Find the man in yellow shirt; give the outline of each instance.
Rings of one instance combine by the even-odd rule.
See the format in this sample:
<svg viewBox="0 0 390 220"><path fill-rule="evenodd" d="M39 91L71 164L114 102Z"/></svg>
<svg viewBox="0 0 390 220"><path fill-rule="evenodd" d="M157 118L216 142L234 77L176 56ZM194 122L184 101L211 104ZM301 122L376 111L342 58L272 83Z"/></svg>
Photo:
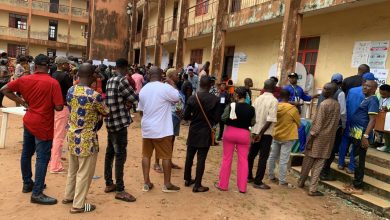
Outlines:
<svg viewBox="0 0 390 220"><path fill-rule="evenodd" d="M272 143L270 156L268 161L269 175L270 180L277 183L277 180L274 173L276 160L279 159L279 185L288 186L288 183L286 179L287 171L287 167L290 155L291 149L295 142L298 138L298 129L300 125L300 116L297 108L293 105L289 103L290 92L287 90L282 90L280 94L281 101L278 105L277 116L277 121L274 127L273 138L273 143Z"/></svg>

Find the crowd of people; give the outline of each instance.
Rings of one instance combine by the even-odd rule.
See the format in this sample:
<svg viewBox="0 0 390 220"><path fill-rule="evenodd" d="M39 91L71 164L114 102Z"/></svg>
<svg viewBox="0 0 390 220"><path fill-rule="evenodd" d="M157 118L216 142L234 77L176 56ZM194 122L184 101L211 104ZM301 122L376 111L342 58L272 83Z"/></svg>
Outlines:
<svg viewBox="0 0 390 220"><path fill-rule="evenodd" d="M338 73L333 75L329 83L325 84L321 94L311 93L297 85L298 73L288 73L289 85L278 87L278 78L272 77L264 82L260 96L252 100L253 81L249 78L244 80L244 86L233 86L233 82L225 77L220 81L211 76L209 61L202 66L191 64L180 70L169 68L164 70L150 64L146 66L130 65L126 59L117 59L115 67L94 66L91 61L77 63L68 57L55 57L54 62L48 57L41 54L31 61L27 72L26 58L20 58L12 76L7 64L6 54L2 54L0 72L1 92L17 104L25 107L23 147L21 159L23 193L32 192L31 203L48 205L56 204L58 200L44 194L46 173L68 173L63 204L72 204L71 213L91 212L97 207L85 201L95 170L99 149L99 141L97 133L105 124L107 132L107 144L104 163L105 193L115 192L115 199L133 203L137 199L125 190L124 169L127 157L128 128L136 111L141 116L143 189L146 193L154 188L150 175L153 151L155 155L153 169L163 174L162 192L179 192L181 188L171 182L172 169L182 169L172 161L175 138L180 135L180 125L189 125L184 173L184 187L193 186L192 191L198 193L209 191L209 187L203 185L202 180L210 147L222 141L223 151L218 181L213 185L217 190L228 191L233 155L237 151L237 187L240 193L246 193L249 182L255 189L266 190L272 188L263 181L268 167L268 179L284 187L295 188L295 184L287 181L288 164L292 147L298 139L298 130L301 125L301 109L303 102L318 98L318 105L305 146L302 172L297 185L303 188L310 171L312 172L308 196L323 196L317 189L318 180L333 180L329 167L338 153L340 169L345 169L345 158L349 153L351 160L346 171L355 174L353 183L345 187L344 192L350 194L361 194L364 175L366 153L374 134L375 118L379 111L389 111L390 85L380 85L378 94L376 78L367 65L360 65L357 75L345 79ZM66 170L61 161L62 150L65 140L68 144L69 166ZM385 138L385 146L377 149L384 151L390 151L389 133L377 135ZM31 159L36 152L35 182L32 179ZM197 158L195 176L191 173L196 154ZM257 170L253 174L254 160L259 155ZM278 179L275 174L276 161L279 161ZM357 165L354 161L355 156L360 158Z"/></svg>

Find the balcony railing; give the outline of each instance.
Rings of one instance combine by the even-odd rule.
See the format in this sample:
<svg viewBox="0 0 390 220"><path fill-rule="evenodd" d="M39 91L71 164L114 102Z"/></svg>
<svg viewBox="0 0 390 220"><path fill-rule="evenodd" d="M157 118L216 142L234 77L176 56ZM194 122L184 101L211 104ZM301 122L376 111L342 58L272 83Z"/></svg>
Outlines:
<svg viewBox="0 0 390 220"><path fill-rule="evenodd" d="M28 37L28 33L27 30L20 29L3 26L0 26L0 35L11 36L13 37L26 38Z"/></svg>
<svg viewBox="0 0 390 220"><path fill-rule="evenodd" d="M261 4L266 3L264 2L269 2L272 0L232 0L231 9L231 13L234 13L239 11L245 8L247 8Z"/></svg>
<svg viewBox="0 0 390 220"><path fill-rule="evenodd" d="M66 5L57 4L55 3L46 2L34 0L32 2L32 9L34 9L52 13L55 13L65 15L69 15L69 13L71 10L72 16L81 17L88 17L88 13L86 9L78 8L74 7L70 10L70 7ZM2 0L0 0L0 1L4 1Z"/></svg>
<svg viewBox="0 0 390 220"><path fill-rule="evenodd" d="M3 3L14 6L28 8L29 6L29 5L28 1L24 0L0 0L0 3Z"/></svg>
<svg viewBox="0 0 390 220"><path fill-rule="evenodd" d="M156 36L157 30L157 26L150 26L149 28L148 26L147 37L148 38L155 38Z"/></svg>
<svg viewBox="0 0 390 220"><path fill-rule="evenodd" d="M80 36L81 37L71 37L70 40L70 44L74 45L85 46L87 45L87 40L84 38Z"/></svg>
<svg viewBox="0 0 390 220"><path fill-rule="evenodd" d="M35 31L31 31L30 34L30 38L33 39L44 40L48 40L48 32L41 32Z"/></svg>
<svg viewBox="0 0 390 220"><path fill-rule="evenodd" d="M217 6L218 1L216 0L210 1L212 0L207 0L193 6L188 9L188 26L186 30L186 37L197 36L199 35L212 33L214 27L213 26L214 19L216 18L218 9Z"/></svg>
<svg viewBox="0 0 390 220"><path fill-rule="evenodd" d="M177 29L177 18L172 16L173 17L166 18L164 21L164 29L163 33L167 33L169 32L176 31Z"/></svg>

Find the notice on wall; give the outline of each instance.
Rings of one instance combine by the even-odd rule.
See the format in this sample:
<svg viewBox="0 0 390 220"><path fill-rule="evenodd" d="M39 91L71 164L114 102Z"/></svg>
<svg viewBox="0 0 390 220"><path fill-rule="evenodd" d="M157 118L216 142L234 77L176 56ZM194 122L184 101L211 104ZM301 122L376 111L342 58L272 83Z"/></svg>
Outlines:
<svg viewBox="0 0 390 220"><path fill-rule="evenodd" d="M162 69L166 69L168 67L169 63L169 53L165 50L163 50L162 53L161 63L161 67Z"/></svg>
<svg viewBox="0 0 390 220"><path fill-rule="evenodd" d="M93 65L97 66L102 64L101 60L93 60Z"/></svg>
<svg viewBox="0 0 390 220"><path fill-rule="evenodd" d="M246 63L247 61L247 54L240 52L242 53L238 53L240 61L240 63Z"/></svg>
<svg viewBox="0 0 390 220"><path fill-rule="evenodd" d="M240 62L240 58L239 53L235 53L234 55L233 62L232 72L232 76L231 78L234 84L236 84L238 80L238 74Z"/></svg>
<svg viewBox="0 0 390 220"><path fill-rule="evenodd" d="M368 65L373 69L384 69L386 64L387 57L388 55L389 41L374 41L371 43L370 54L368 60Z"/></svg>
<svg viewBox="0 0 390 220"><path fill-rule="evenodd" d="M379 86L383 84L387 84L388 75L389 71L388 69L371 69L371 72L374 74L377 79L378 84Z"/></svg>
<svg viewBox="0 0 390 220"><path fill-rule="evenodd" d="M362 64L367 64L373 69L384 69L386 64L388 54L389 42L390 41L356 41L354 47L352 57L352 62L351 67L355 68L359 67Z"/></svg>

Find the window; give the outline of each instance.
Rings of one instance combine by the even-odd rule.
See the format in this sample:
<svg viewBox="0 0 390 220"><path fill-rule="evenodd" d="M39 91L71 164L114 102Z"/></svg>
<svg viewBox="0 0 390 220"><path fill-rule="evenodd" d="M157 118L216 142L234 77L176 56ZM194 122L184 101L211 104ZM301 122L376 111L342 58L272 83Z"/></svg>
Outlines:
<svg viewBox="0 0 390 220"><path fill-rule="evenodd" d="M231 13L234 13L240 11L241 7L241 0L232 0L231 9Z"/></svg>
<svg viewBox="0 0 390 220"><path fill-rule="evenodd" d="M190 63L195 63L193 62L200 64L202 63L203 51L203 49L193 49L195 50L191 50Z"/></svg>
<svg viewBox="0 0 390 220"><path fill-rule="evenodd" d="M14 28L25 30L27 29L27 16L23 15L14 14L10 13L9 16L9 27Z"/></svg>
<svg viewBox="0 0 390 220"><path fill-rule="evenodd" d="M208 10L209 0L197 0L196 2L195 15L198 16L203 15L208 13Z"/></svg>
<svg viewBox="0 0 390 220"><path fill-rule="evenodd" d="M315 75L316 66L317 62L319 46L320 42L320 37L312 37L308 38L302 38L300 41L299 48L298 57L297 61L303 64L306 68L307 72L312 74Z"/></svg>
<svg viewBox="0 0 390 220"><path fill-rule="evenodd" d="M26 53L26 46L22 45L10 44L7 45L7 50L9 57L13 57L15 58L20 55L25 55Z"/></svg>
<svg viewBox="0 0 390 220"><path fill-rule="evenodd" d="M59 7L59 0L50 0L50 7L49 11L52 13L58 13Z"/></svg>
<svg viewBox="0 0 390 220"><path fill-rule="evenodd" d="M47 51L47 56L50 57L55 57L56 55L56 49L54 49L48 48Z"/></svg>
<svg viewBox="0 0 390 220"><path fill-rule="evenodd" d="M57 39L57 33L58 25L58 21L53 20L49 20L49 26L48 39L54 41L58 40Z"/></svg>

